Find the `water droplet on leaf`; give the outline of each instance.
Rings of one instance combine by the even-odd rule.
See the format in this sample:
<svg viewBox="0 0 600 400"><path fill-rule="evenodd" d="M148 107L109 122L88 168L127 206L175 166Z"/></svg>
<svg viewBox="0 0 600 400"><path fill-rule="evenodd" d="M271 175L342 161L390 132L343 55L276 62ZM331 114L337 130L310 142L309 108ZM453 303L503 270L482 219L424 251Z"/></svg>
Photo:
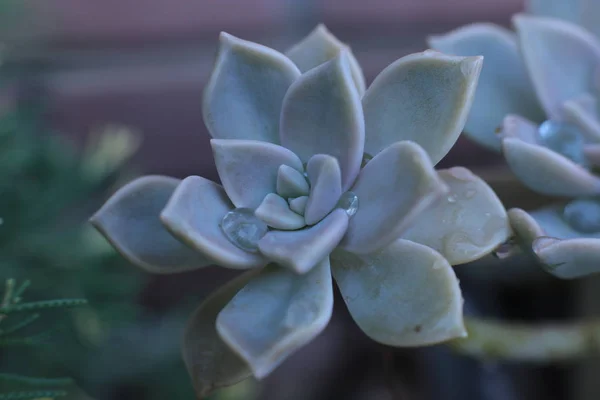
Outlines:
<svg viewBox="0 0 600 400"><path fill-rule="evenodd" d="M513 239L509 239L508 241L504 243L499 246L492 252L493 256L499 259L505 259L510 257L520 252L519 246L515 243Z"/></svg>
<svg viewBox="0 0 600 400"><path fill-rule="evenodd" d="M479 251L479 246L471 240L470 236L460 231L455 231L445 236L442 240L444 254L452 254L459 255L462 257L468 256Z"/></svg>
<svg viewBox="0 0 600 400"><path fill-rule="evenodd" d="M300 327L305 326L311 323L315 318L318 312L318 307L313 303L308 300L307 301L294 303L290 305L285 316L284 321L285 326L291 329L296 329Z"/></svg>
<svg viewBox="0 0 600 400"><path fill-rule="evenodd" d="M268 226L264 222L254 215L253 209L245 208L236 208L225 215L221 222L221 228L226 237L236 246L248 252L258 252L258 242L268 231Z"/></svg>
<svg viewBox="0 0 600 400"><path fill-rule="evenodd" d="M447 201L450 203L454 203L458 200L457 199L455 195L451 195L447 197Z"/></svg>
<svg viewBox="0 0 600 400"><path fill-rule="evenodd" d="M469 199L473 197L477 194L477 191L474 189L470 189L465 192L465 196L468 200Z"/></svg>
<svg viewBox="0 0 600 400"><path fill-rule="evenodd" d="M582 165L586 165L586 160L583 149L585 142L583 135L577 127L571 124L549 120L547 120L538 127L538 139L540 144L562 155L576 163Z"/></svg>
<svg viewBox="0 0 600 400"><path fill-rule="evenodd" d="M453 167L448 170L448 173L458 180L467 181L473 181L475 177L474 177L473 173L466 168L462 167Z"/></svg>
<svg viewBox="0 0 600 400"><path fill-rule="evenodd" d="M353 192L349 191L342 194L338 202L337 207L345 210L348 216L353 216L358 211L359 201L358 196Z"/></svg>
<svg viewBox="0 0 600 400"><path fill-rule="evenodd" d="M589 199L579 199L571 202L564 208L563 215L564 218L571 227L576 230L583 233L595 233L600 232L600 202Z"/></svg>

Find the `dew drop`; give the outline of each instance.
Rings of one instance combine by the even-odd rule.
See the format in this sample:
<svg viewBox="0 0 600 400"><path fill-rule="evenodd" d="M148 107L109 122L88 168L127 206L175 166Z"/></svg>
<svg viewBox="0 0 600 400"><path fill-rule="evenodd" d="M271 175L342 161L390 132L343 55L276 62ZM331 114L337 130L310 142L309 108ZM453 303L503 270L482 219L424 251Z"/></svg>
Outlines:
<svg viewBox="0 0 600 400"><path fill-rule="evenodd" d="M465 197L468 199L470 199L474 197L477 193L478 192L474 189L470 189L465 192Z"/></svg>
<svg viewBox="0 0 600 400"><path fill-rule="evenodd" d="M353 216L358 211L359 203L359 198L354 192L348 191L341 195L336 208L340 208L345 210L348 216Z"/></svg>
<svg viewBox="0 0 600 400"><path fill-rule="evenodd" d="M221 228L226 237L235 245L241 249L250 252L258 252L258 243L263 236L268 232L268 226L264 222L254 215L253 209L245 208L236 208L225 215L221 222Z"/></svg>
<svg viewBox="0 0 600 400"><path fill-rule="evenodd" d="M450 169L449 168L448 172L450 175L459 180L466 181L470 181L474 180L474 176L472 172L471 172L467 169L463 167L454 167Z"/></svg>
<svg viewBox="0 0 600 400"><path fill-rule="evenodd" d="M571 227L576 230L583 233L595 233L600 232L600 202L589 199L579 199L571 202L565 206L563 213L564 218Z"/></svg>
<svg viewBox="0 0 600 400"><path fill-rule="evenodd" d="M458 200L457 199L455 195L451 195L447 197L447 201L450 203L454 203Z"/></svg>
<svg viewBox="0 0 600 400"><path fill-rule="evenodd" d="M586 158L583 150L585 142L583 135L577 127L571 124L549 120L547 120L538 127L538 139L540 144L566 157L576 163L582 165L586 165Z"/></svg>
<svg viewBox="0 0 600 400"><path fill-rule="evenodd" d="M304 177L308 180L307 165L309 163L305 162L303 164L303 171L302 173Z"/></svg>
<svg viewBox="0 0 600 400"><path fill-rule="evenodd" d="M477 243L474 243L470 237L462 231L457 231L444 236L442 240L443 254L451 254L457 257L469 257L473 254L476 254L480 248Z"/></svg>
<svg viewBox="0 0 600 400"><path fill-rule="evenodd" d="M501 260L506 259L520 252L519 247L513 239L509 239L508 241L502 244L495 249L492 253L493 256Z"/></svg>

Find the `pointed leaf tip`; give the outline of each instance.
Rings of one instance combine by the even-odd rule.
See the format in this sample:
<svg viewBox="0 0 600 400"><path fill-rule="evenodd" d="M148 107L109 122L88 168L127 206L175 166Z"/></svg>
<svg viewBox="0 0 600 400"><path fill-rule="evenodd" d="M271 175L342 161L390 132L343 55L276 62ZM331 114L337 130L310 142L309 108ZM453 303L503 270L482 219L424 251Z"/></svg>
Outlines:
<svg viewBox="0 0 600 400"><path fill-rule="evenodd" d="M594 92L593 83L594 75L600 62L600 43L592 34L580 26L553 18L539 17L522 14L518 14L513 17L513 23L517 32L525 62L539 99L550 119L561 119L563 115L562 104L584 93Z"/></svg>
<svg viewBox="0 0 600 400"><path fill-rule="evenodd" d="M137 266L149 272L162 274L182 272L192 270L212 264L211 260L189 248L174 238L162 225L159 216L164 207L179 184L181 180L163 176L146 176L134 180L121 188L106 202L96 214L90 218L91 222L100 232L124 257Z"/></svg>
<svg viewBox="0 0 600 400"><path fill-rule="evenodd" d="M327 154L337 159L341 170L343 190L347 190L352 184L360 168L365 140L363 112L358 94L353 87L346 58L343 54L303 74L290 88L284 100L281 118L281 143L300 157L306 163L314 154Z"/></svg>
<svg viewBox="0 0 600 400"><path fill-rule="evenodd" d="M430 38L429 42L432 47L445 53L463 56L483 55L485 59L475 94L475 98L464 129L466 135L477 142L495 151L501 151L501 141L494 133L496 128L501 125L503 118L509 114L519 114L539 123L543 120L544 115L536 96L526 68L518 48L516 36L512 31L490 23L475 23L454 30L446 34Z"/></svg>
<svg viewBox="0 0 600 400"><path fill-rule="evenodd" d="M401 58L384 69L375 79L366 92L362 100L365 118L365 151L374 156L392 143L402 140L414 141L425 149L434 165L443 158L454 144L463 128L473 99L482 64L482 57L462 57L450 56L432 51L426 51Z"/></svg>
<svg viewBox="0 0 600 400"><path fill-rule="evenodd" d="M226 139L252 139L275 143L279 142L279 122L282 100L290 85L301 75L294 63L282 54L265 46L240 39L223 31L219 37L219 49L214 67L204 92L203 101L203 113L204 121L212 137Z"/></svg>
<svg viewBox="0 0 600 400"><path fill-rule="evenodd" d="M286 54L298 67L303 73L320 65L336 57L342 52L346 52L354 84L360 96L364 93L366 87L365 80L363 73L358 62L347 45L341 42L326 28L324 24L320 24L302 40L287 51Z"/></svg>

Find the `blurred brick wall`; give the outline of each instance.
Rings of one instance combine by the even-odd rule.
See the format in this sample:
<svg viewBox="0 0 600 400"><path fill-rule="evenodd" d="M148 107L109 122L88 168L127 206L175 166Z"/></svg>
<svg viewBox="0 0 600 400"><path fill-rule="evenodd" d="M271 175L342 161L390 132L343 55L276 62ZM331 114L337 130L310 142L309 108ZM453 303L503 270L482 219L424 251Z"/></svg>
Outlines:
<svg viewBox="0 0 600 400"><path fill-rule="evenodd" d="M209 138L201 119L201 93L212 66L218 32L222 30L284 50L322 21L341 39L351 44L369 81L386 65L405 54L425 49L425 35L446 31L469 22L488 20L507 25L511 14L522 10L522 0L270 0L48 0L43 2L27 0L31 18L30 29L22 29L13 34L17 64L36 72L23 80L25 84L33 82L40 88L48 103L52 126L79 141L96 125L108 122L126 123L139 128L146 136L139 158L147 172L183 175L194 173L214 176L208 142ZM457 158L469 150L474 163L482 162L487 155L471 151L475 146L462 141Z"/></svg>

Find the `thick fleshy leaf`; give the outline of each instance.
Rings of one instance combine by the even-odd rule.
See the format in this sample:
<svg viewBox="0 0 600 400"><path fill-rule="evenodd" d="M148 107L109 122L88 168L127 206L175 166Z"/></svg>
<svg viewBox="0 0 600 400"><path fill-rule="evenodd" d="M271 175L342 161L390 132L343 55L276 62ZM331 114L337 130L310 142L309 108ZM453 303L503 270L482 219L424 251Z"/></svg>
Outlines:
<svg viewBox="0 0 600 400"><path fill-rule="evenodd" d="M464 126L474 95L482 63L482 57L463 57L449 56L431 51L406 56L391 64L382 71L367 90L362 100L365 117L365 152L373 156L395 142L402 140L411 140L422 146L429 155L434 165L445 156L456 141Z"/></svg>
<svg viewBox="0 0 600 400"><path fill-rule="evenodd" d="M309 185L304 175L297 170L287 165L281 165L278 171L276 186L277 194L285 198L296 197L308 195L310 190Z"/></svg>
<svg viewBox="0 0 600 400"><path fill-rule="evenodd" d="M582 233L582 235L596 235L600 234L600 200L593 198L579 198L570 202L564 207L563 214L564 220L574 229Z"/></svg>
<svg viewBox="0 0 600 400"><path fill-rule="evenodd" d="M281 146L265 142L250 140L232 140L212 139L211 144L217 170L223 186L232 203L237 207L241 207L254 209L259 206L267 194L276 192L277 188L278 171L281 165L286 165L299 171L303 171L302 162L293 152Z"/></svg>
<svg viewBox="0 0 600 400"><path fill-rule="evenodd" d="M508 114L519 114L540 123L543 119L544 114L534 93L532 84L530 80L518 49L516 35L512 32L502 27L487 23L478 23L465 26L443 35L430 37L428 41L431 47L447 54L462 56L475 56L480 55L484 57L484 67L478 82L474 101L465 126L465 134L479 143L491 149L500 151L501 147L501 142L494 132L502 123L504 117Z"/></svg>
<svg viewBox="0 0 600 400"><path fill-rule="evenodd" d="M325 258L307 274L299 275L273 264L267 267L234 297L230 303L222 310L217 319L217 330L225 342L248 363L254 374L259 379L266 376L288 357L317 336L327 325L331 316L333 305L333 294L329 259Z"/></svg>
<svg viewBox="0 0 600 400"><path fill-rule="evenodd" d="M534 15L551 17L563 19L571 22L578 23L580 20L582 9L583 0L526 0L526 8L527 12Z"/></svg>
<svg viewBox="0 0 600 400"><path fill-rule="evenodd" d="M342 175L342 185L344 190L351 186L360 169L363 154L364 140L364 118L359 96L353 85L347 56L342 52L339 56L303 74L290 88L284 100L281 118L281 144L293 151L306 163L314 154L328 154L338 159Z"/></svg>
<svg viewBox="0 0 600 400"><path fill-rule="evenodd" d="M600 3L596 0L528 0L526 3L528 12L535 15L552 17L562 19L574 23L583 27L597 36L600 36L599 15L600 17Z"/></svg>
<svg viewBox="0 0 600 400"><path fill-rule="evenodd" d="M516 243L528 252L532 252L532 244L538 237L546 235L544 231L532 216L523 210L516 208L508 210L508 215L511 227L515 237Z"/></svg>
<svg viewBox="0 0 600 400"><path fill-rule="evenodd" d="M524 59L539 99L550 119L562 119L562 105L567 101L592 91L595 71L600 61L600 45L593 36L582 28L557 19L519 15L513 18L518 35Z"/></svg>
<svg viewBox="0 0 600 400"><path fill-rule="evenodd" d="M422 212L430 207L449 190L439 177L424 150L413 142L404 141L395 143L378 154L362 169L357 181L351 190L358 196L359 206L357 212L350 220L347 233L340 245L343 249L357 253L371 253L386 246L400 236L419 216Z"/></svg>
<svg viewBox="0 0 600 400"><path fill-rule="evenodd" d="M161 214L160 218L169 231L178 238L222 266L237 269L257 268L266 265L266 261L260 254L247 252L231 243L220 228L220 224L225 214L233 208L223 188L219 185L206 179L196 176L190 176L183 180L176 190Z"/></svg>
<svg viewBox="0 0 600 400"><path fill-rule="evenodd" d="M324 24L319 24L308 36L288 50L285 54L289 58L296 64L302 73L318 66L334 58L344 51L347 53L349 63L353 80L360 97L364 93L366 86L364 75L358 62L352 53L349 46L341 42L332 34L327 29Z"/></svg>
<svg viewBox="0 0 600 400"><path fill-rule="evenodd" d="M307 164L307 174L311 184L310 192L304 213L306 224L312 225L318 222L333 210L339 199L342 193L341 178L341 171L338 162L334 157L323 154L317 154L311 158Z"/></svg>
<svg viewBox="0 0 600 400"><path fill-rule="evenodd" d="M596 101L594 97L586 94L576 99L567 101L563 105L563 112L565 120L577 126L584 135L587 140L593 142L600 142L600 120L599 122L596 106Z"/></svg>
<svg viewBox="0 0 600 400"><path fill-rule="evenodd" d="M456 167L450 169L438 171L441 178L450 190L446 198L436 202L434 206L418 217L415 223L406 232L402 234L402 238L423 244L439 252L453 265L462 264L476 260L490 253L509 238L511 233L507 214L501 202L491 188L481 179L465 168Z"/></svg>
<svg viewBox="0 0 600 400"><path fill-rule="evenodd" d="M333 251L343 237L348 225L348 216L344 210L337 209L317 224L309 228L295 231L269 231L259 242L260 251L272 261L299 274L304 274L310 270Z"/></svg>
<svg viewBox="0 0 600 400"><path fill-rule="evenodd" d="M395 346L418 346L438 343L454 338L466 336L462 315L462 299L458 281L452 268L446 260L433 249L407 240L399 239L376 253L365 255L358 255L338 250L332 256L332 273L353 318L359 326L369 337L383 344Z"/></svg>
<svg viewBox="0 0 600 400"><path fill-rule="evenodd" d="M573 104L583 112L590 115L595 118L598 118L598 103L596 98L592 95L588 93L585 93L575 98L565 102L565 105Z"/></svg>
<svg viewBox="0 0 600 400"><path fill-rule="evenodd" d="M593 233L580 231L576 229L569 223L565 217L565 205L557 205L555 206L547 207L536 210L530 212L531 217L533 217L545 234L539 236L547 236L562 239L569 239L587 237L591 237L600 238L600 232Z"/></svg>
<svg viewBox="0 0 600 400"><path fill-rule="evenodd" d="M193 313L188 323L184 334L182 346L182 355L198 398L203 398L216 389L234 384L251 376L252 372L244 361L223 342L216 330L216 320L219 313L236 294L242 288L254 277L258 276L258 270L247 272L237 277L211 294L202 303Z"/></svg>
<svg viewBox="0 0 600 400"><path fill-rule="evenodd" d="M178 179L162 176L145 176L129 183L117 191L90 220L91 222L124 257L137 266L149 272L166 274L192 270L214 263L207 258L176 240L162 225L159 216L179 183Z"/></svg>
<svg viewBox="0 0 600 400"><path fill-rule="evenodd" d="M593 274L600 272L600 239L590 238L586 238L563 240L547 237L541 237L534 242L533 248L535 253L544 266L544 269L553 275L561 278L568 279L578 278Z"/></svg>
<svg viewBox="0 0 600 400"><path fill-rule="evenodd" d="M290 85L301 75L294 63L282 54L265 46L239 39L226 33L221 33L219 50L214 68L204 92L203 105L203 113L204 121L210 133L214 138L227 139L245 139L265 141L275 143L279 143L279 124L282 101Z"/></svg>
<svg viewBox="0 0 600 400"><path fill-rule="evenodd" d="M308 202L308 196L302 196L297 198L289 199L288 202L291 210L303 216Z"/></svg>
<svg viewBox="0 0 600 400"><path fill-rule="evenodd" d="M305 221L303 217L290 209L286 200L276 194L272 193L267 195L261 204L255 211L255 215L272 228L286 230L294 230L299 229L305 226Z"/></svg>
<svg viewBox="0 0 600 400"><path fill-rule="evenodd" d="M503 120L500 130L498 134L499 138L514 138L519 139L527 143L537 144L538 140L538 125L531 121L518 115L507 115Z"/></svg>
<svg viewBox="0 0 600 400"><path fill-rule="evenodd" d="M542 146L527 143L521 140L513 138L504 138L503 143L503 150L504 156L510 168L521 181L531 189L544 194L550 195L574 197L600 194L600 179L593 175L585 169L559 154Z"/></svg>
<svg viewBox="0 0 600 400"><path fill-rule="evenodd" d="M584 146L584 153L587 161L592 165L597 167L600 166L600 144L590 144Z"/></svg>

